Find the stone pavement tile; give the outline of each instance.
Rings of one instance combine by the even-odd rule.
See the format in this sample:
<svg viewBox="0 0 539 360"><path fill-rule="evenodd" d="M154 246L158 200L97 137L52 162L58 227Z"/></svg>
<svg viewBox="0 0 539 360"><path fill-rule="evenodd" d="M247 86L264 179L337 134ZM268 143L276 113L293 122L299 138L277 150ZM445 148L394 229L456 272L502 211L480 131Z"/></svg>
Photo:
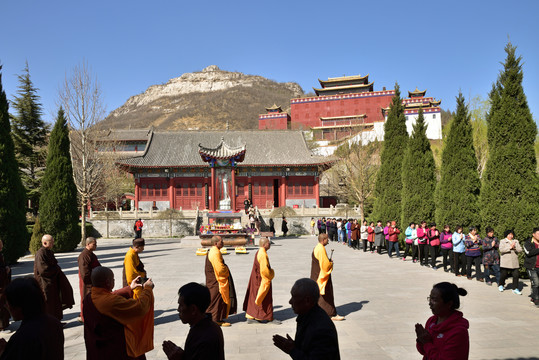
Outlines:
<svg viewBox="0 0 539 360"><path fill-rule="evenodd" d="M405 262L366 252L356 251L335 243L327 245L328 254L334 249L333 256L335 267L332 275L338 312L346 317L345 321L335 323L339 336L342 359L421 359L415 348L414 323L424 323L431 314L426 298L434 284L441 281L449 281L466 288L469 294L461 299L461 308L470 323L471 359L530 359L538 353L536 349L536 328L539 321L539 310L529 305L529 287L526 281L520 281L524 287L524 296L516 296L510 292L500 293L497 288L446 273L422 267L409 261ZM296 318L289 306L290 289L296 279L310 276L311 252L317 241L311 237L277 238L268 253L270 262L276 273L273 283L275 318L283 321L282 325L245 324L245 315L241 309L256 247L250 247L247 255L228 254L224 258L234 278L238 299L238 314L231 316L232 327L223 329L227 359L287 359L286 355L272 345L272 334L295 334ZM177 292L180 286L191 281L204 283L204 257L195 256L196 248L182 248L180 239L147 239L146 250L140 255L149 275L155 282L155 326L154 339L155 349L147 354L147 359L167 359L161 349L162 340L168 339L183 347L189 327L181 322L177 315ZM59 263L73 286L76 303L75 307L64 312L64 320L69 323L65 330L65 359L85 359L83 327L75 321L79 311L80 296L78 292L77 257L80 250L57 255ZM131 243L131 239L99 239L96 254L103 265L111 267L115 274L117 287L121 285L121 278L124 255ZM33 257L26 257L13 267L13 277L33 274ZM12 334L1 332L0 337L7 339ZM15 323L9 327L14 331L19 324Z"/></svg>

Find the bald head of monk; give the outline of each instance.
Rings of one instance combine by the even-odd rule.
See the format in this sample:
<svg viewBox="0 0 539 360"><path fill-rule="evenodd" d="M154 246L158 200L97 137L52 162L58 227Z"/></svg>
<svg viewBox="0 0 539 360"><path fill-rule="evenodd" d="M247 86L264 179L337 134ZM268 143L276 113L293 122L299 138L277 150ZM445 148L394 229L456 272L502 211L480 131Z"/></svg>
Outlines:
<svg viewBox="0 0 539 360"><path fill-rule="evenodd" d="M224 242L222 238L223 237L217 236L213 236L211 240L213 240L212 241L218 249L220 249L224 246Z"/></svg>
<svg viewBox="0 0 539 360"><path fill-rule="evenodd" d="M54 239L51 235L47 234L44 234L42 238L42 246L48 249L52 249L54 245Z"/></svg>
<svg viewBox="0 0 539 360"><path fill-rule="evenodd" d="M317 305L320 294L318 284L314 280L307 278L303 278L296 281L291 290L291 298L289 302L292 307L294 312L299 315L305 314L309 312L313 307Z"/></svg>
<svg viewBox="0 0 539 360"><path fill-rule="evenodd" d="M114 288L114 275L111 269L103 266L98 266L92 270L91 276L92 286L94 287L98 287L106 289L110 291Z"/></svg>
<svg viewBox="0 0 539 360"><path fill-rule="evenodd" d="M318 239L319 243L320 243L325 246L329 243L328 236L326 233L321 233L323 234L319 234Z"/></svg>
<svg viewBox="0 0 539 360"><path fill-rule="evenodd" d="M266 249L264 250L269 250L271 246L271 241L266 237L264 237L260 239L259 244L260 247Z"/></svg>
<svg viewBox="0 0 539 360"><path fill-rule="evenodd" d="M95 250L97 246L97 242L95 238L93 237L87 237L86 240L86 249L91 250L89 251L93 251Z"/></svg>

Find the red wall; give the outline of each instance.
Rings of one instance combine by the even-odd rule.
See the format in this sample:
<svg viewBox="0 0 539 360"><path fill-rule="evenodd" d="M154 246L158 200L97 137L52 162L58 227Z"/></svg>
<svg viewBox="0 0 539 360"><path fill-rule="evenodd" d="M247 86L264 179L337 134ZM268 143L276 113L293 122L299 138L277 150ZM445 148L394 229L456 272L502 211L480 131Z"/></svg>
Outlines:
<svg viewBox="0 0 539 360"><path fill-rule="evenodd" d="M259 130L271 129L272 130L285 130L290 128L290 117L288 114L279 113L275 114L263 114L259 115Z"/></svg>
<svg viewBox="0 0 539 360"><path fill-rule="evenodd" d="M384 91L368 93L316 97L291 100L291 124L293 129L317 127L322 125L319 117L327 117L344 116L366 114L365 123L371 123L381 121L385 121L381 109L388 107L394 94L393 90Z"/></svg>

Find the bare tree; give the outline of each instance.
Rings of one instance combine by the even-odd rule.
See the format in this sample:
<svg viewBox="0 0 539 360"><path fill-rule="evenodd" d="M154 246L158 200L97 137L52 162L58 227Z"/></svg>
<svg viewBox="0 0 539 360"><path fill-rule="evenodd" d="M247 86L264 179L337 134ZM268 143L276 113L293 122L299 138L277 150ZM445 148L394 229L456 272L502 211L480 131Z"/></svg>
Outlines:
<svg viewBox="0 0 539 360"><path fill-rule="evenodd" d="M376 141L364 145L361 138L357 143L350 144L346 141L335 154L340 159L328 172L326 181L330 191L340 199L346 199L359 205L361 221L365 220L365 205L367 201L374 193L374 187L376 180L376 175L380 165L379 153L380 147L380 143Z"/></svg>
<svg viewBox="0 0 539 360"><path fill-rule="evenodd" d="M85 61L81 64L76 66L70 74L66 76L62 87L59 92L60 101L65 110L70 129L71 154L73 165L73 174L80 198L81 210L81 243L86 240L86 211L93 197L101 191L102 173L96 143L98 131L95 125L104 118L105 111L99 83L92 73Z"/></svg>

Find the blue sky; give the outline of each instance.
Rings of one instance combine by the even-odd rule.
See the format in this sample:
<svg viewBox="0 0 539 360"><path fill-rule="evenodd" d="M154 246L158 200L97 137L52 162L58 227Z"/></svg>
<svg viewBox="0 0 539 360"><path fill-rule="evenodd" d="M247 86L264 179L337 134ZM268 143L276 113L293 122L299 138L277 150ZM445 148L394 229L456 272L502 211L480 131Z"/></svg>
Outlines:
<svg viewBox="0 0 539 360"><path fill-rule="evenodd" d="M505 58L504 47L509 38L523 58L524 88L534 119L539 119L539 1L532 0L500 1L328 1L205 1L193 2L171 1L26 1L4 1L0 7L0 62L3 66L3 85L9 99L15 94L18 82L16 75L22 73L26 59L29 63L31 77L41 96L46 121L52 121L57 110L58 89L65 75L85 59L100 82L107 113L122 105L130 96L144 92L151 85L164 83L187 72L198 71L209 65L218 65L221 69L259 75L281 82L296 81L307 92L318 85L317 79L346 75L369 74L376 90L393 88L396 80L404 94L416 87L441 100L443 109L454 109L457 94L460 89L467 99L477 95L486 98Z"/></svg>

